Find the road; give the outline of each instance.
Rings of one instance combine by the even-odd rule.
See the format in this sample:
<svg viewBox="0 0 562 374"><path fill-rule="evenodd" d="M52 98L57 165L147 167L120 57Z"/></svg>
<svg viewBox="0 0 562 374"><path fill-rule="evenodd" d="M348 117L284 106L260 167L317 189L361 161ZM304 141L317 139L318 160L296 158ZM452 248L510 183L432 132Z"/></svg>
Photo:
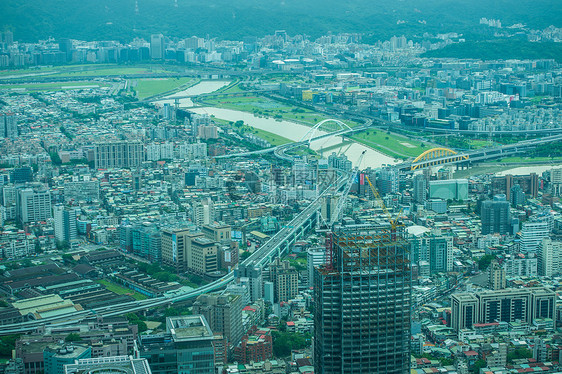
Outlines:
<svg viewBox="0 0 562 374"><path fill-rule="evenodd" d="M234 270L223 277L206 285L185 293L125 303L88 310L77 311L56 316L14 324L3 325L0 330L0 335L5 335L33 331L44 325L59 326L76 324L84 320L98 316L108 317L155 308L187 300L203 294L221 289L234 280ZM332 185L327 188L314 200L288 223L242 263L248 265L265 266L287 248L290 244L295 242L304 231L303 227L314 219L323 196L336 190L340 190L347 182L348 176L344 174Z"/></svg>

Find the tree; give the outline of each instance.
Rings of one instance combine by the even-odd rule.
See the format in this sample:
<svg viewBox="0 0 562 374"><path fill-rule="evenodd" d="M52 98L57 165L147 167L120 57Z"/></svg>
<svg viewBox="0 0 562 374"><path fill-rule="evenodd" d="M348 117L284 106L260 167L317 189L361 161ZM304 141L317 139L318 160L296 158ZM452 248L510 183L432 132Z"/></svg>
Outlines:
<svg viewBox="0 0 562 374"><path fill-rule="evenodd" d="M480 369L486 367L487 365L486 361L482 359L478 359L472 367L471 370L472 373L478 374L480 373Z"/></svg>
<svg viewBox="0 0 562 374"><path fill-rule="evenodd" d="M17 335L8 335L0 337L0 357L5 358L11 358L12 356L12 350L13 350L15 346L15 342L18 340L21 335L19 334L15 334Z"/></svg>
<svg viewBox="0 0 562 374"><path fill-rule="evenodd" d="M305 334L285 332L272 331L273 343L273 351L275 357L286 357L290 355L292 350L302 349L310 346L311 338L309 334Z"/></svg>
<svg viewBox="0 0 562 374"><path fill-rule="evenodd" d="M65 342L75 342L80 341L82 340L81 336L77 333L69 333L65 338Z"/></svg>
<svg viewBox="0 0 562 374"><path fill-rule="evenodd" d="M493 260L496 258L494 255L483 255L478 261L478 266L481 271L485 271Z"/></svg>
<svg viewBox="0 0 562 374"><path fill-rule="evenodd" d="M135 324L139 327L138 328L139 333L146 332L148 328L146 324L137 314L133 313L129 313L128 315L127 313L127 318L131 324Z"/></svg>
<svg viewBox="0 0 562 374"><path fill-rule="evenodd" d="M507 355L507 362L510 363L517 359L531 358L532 357L532 353L530 350L523 347L519 347L509 351Z"/></svg>

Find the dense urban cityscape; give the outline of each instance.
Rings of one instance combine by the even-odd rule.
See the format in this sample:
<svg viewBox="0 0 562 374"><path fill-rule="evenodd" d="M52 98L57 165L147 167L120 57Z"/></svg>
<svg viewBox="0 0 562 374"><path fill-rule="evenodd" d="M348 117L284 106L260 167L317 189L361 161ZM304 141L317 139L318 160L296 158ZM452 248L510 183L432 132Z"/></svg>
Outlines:
<svg viewBox="0 0 562 374"><path fill-rule="evenodd" d="M0 33L0 371L9 374L59 374L121 372L141 374L328 373L562 373L562 82L562 61L555 58L493 59L441 57L442 51L468 43L463 34L453 31L367 42L362 33L330 33L316 38L281 29L270 35L233 40L210 37L154 34L129 41L52 38L31 42L18 40L18 33L8 29ZM552 25L541 30L484 16L474 26L498 39L561 45L562 29Z"/></svg>

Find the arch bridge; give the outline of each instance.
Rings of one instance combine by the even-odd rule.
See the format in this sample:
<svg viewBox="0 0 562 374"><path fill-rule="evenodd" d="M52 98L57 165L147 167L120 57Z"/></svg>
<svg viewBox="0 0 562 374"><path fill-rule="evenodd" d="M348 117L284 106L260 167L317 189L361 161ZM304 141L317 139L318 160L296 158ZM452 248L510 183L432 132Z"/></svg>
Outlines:
<svg viewBox="0 0 562 374"><path fill-rule="evenodd" d="M460 154L448 148L439 147L430 149L424 152L414 159L411 163L411 170L414 171L414 170L428 167L438 165L461 161L470 159L468 154Z"/></svg>
<svg viewBox="0 0 562 374"><path fill-rule="evenodd" d="M312 140L317 138L316 134L323 125L327 123L334 123L339 127L332 133L327 135L334 135L339 133L343 131L345 132L353 129L345 123L339 120L335 119L326 119L319 122L306 133L298 142L305 142L309 145L312 141Z"/></svg>

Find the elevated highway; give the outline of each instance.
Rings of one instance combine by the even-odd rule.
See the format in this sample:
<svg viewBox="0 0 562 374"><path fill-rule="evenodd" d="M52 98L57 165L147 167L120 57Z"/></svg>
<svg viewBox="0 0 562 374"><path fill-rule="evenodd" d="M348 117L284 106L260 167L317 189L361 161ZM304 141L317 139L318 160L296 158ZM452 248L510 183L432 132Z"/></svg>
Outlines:
<svg viewBox="0 0 562 374"><path fill-rule="evenodd" d="M395 167L405 172L411 172L429 167L450 164L455 164L461 167L467 167L473 163L481 162L497 158L501 158L527 152L539 145L546 144L558 141L562 141L562 134L522 141L517 143L490 148L484 148L474 151L458 153L452 150L444 148L434 148L423 153L412 161L395 165Z"/></svg>
<svg viewBox="0 0 562 374"><path fill-rule="evenodd" d="M191 299L203 294L219 290L225 287L234 280L234 271L230 271L228 274L206 285L185 293L165 296L138 301L134 301L100 308L72 312L37 320L32 320L21 323L4 325L0 326L0 335L4 335L34 331L43 326L63 326L75 324L98 316L109 317L165 306ZM315 226L318 210L323 196L336 190L341 190L349 177L345 174L327 188L304 209L274 235L261 247L255 251L242 263L248 265L252 264L263 267L269 264L274 258L287 252L288 248L303 236L309 230Z"/></svg>

